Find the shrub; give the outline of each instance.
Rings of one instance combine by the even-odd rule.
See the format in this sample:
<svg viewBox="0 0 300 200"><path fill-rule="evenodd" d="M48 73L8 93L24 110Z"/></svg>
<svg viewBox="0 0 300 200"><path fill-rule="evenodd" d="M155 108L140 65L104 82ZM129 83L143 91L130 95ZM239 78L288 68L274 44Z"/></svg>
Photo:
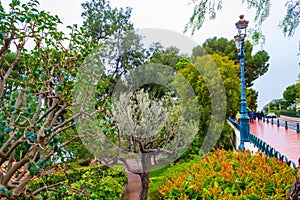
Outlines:
<svg viewBox="0 0 300 200"><path fill-rule="evenodd" d="M45 175L40 178L33 181L29 184L29 188L34 190L48 186L49 188L39 193L36 197L42 199L61 199L65 200L78 199L106 199L110 200L115 199L120 199L124 191L124 187L127 183L127 177L126 173L122 170L117 168L110 168L105 165L95 165L97 166L80 167L72 169L66 170L61 169L57 171L52 174ZM50 186L55 184L59 185L52 187Z"/></svg>
<svg viewBox="0 0 300 200"><path fill-rule="evenodd" d="M243 153L239 152L220 150L215 150L196 163L192 162L178 165L173 168L169 168L166 172L166 178L156 182L154 187L158 188L157 193L153 192L152 199L286 199L288 190L296 179L296 170L288 166L284 163L274 158L268 158L261 154L253 155L248 151Z"/></svg>

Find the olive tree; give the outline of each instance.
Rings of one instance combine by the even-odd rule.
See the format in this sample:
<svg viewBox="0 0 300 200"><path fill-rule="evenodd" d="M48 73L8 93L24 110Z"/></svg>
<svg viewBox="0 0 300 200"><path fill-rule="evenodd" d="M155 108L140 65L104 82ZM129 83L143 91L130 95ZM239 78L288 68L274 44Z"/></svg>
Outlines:
<svg viewBox="0 0 300 200"><path fill-rule="evenodd" d="M122 154L117 157L123 162L124 162L128 170L140 176L141 180L141 186L140 199L144 200L148 199L149 178L151 166L158 164L157 158L165 158L165 160L175 159L176 155L179 151L184 150L189 144L194 132L197 130L196 124L191 122L189 126L183 123L186 123L180 113L182 112L179 106L174 106L174 100L167 95L158 100L151 99L150 95L142 90L132 95L122 94L119 99L113 106L112 113L117 123L117 127L121 137L121 146L126 147L126 152L135 155L132 159L124 158Z"/></svg>
<svg viewBox="0 0 300 200"><path fill-rule="evenodd" d="M193 136L197 133L198 125L199 111L197 102L194 97L189 104L189 105L182 103L180 99L188 99L194 95L192 90L190 95L186 90L178 94L177 99L174 95L174 88L171 86L174 78L174 69L157 64L149 64L138 67L130 71L119 80L115 87L111 98L107 99L104 112L99 113L100 116L92 116L91 114L98 111L94 107L96 101L95 94L97 90L97 82L103 78L101 70L102 62L95 58L102 55L101 50L94 52L86 64L91 64L91 68L82 68L81 74L80 84L76 84L76 90L74 90L80 100L80 104L76 107L77 111L85 107L87 112L83 115L79 117L77 129L80 135L84 135L83 142L90 151L100 160L109 164L118 162L123 162L128 170L140 176L142 184L142 189L140 195L140 199L147 199L148 195L149 173L154 165L167 164L179 157L187 148L193 140ZM167 88L166 92L162 95L157 97L147 90L147 86L152 87L155 83ZM182 79L182 85L187 85L189 84ZM185 108L189 106L193 108L189 110Z"/></svg>

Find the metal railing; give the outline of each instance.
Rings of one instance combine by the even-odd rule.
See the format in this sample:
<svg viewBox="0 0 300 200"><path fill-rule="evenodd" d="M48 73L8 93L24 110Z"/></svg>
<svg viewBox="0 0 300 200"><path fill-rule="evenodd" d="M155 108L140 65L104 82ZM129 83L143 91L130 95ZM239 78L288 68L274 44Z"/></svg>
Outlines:
<svg viewBox="0 0 300 200"><path fill-rule="evenodd" d="M263 118L262 121L267 123L271 123L272 125L276 125L275 124L279 127L280 126L284 127L285 129L289 129L296 130L297 133L300 133L300 127L299 123L295 122L290 122L286 120L284 120L273 118Z"/></svg>
<svg viewBox="0 0 300 200"><path fill-rule="evenodd" d="M282 154L273 147L264 141L254 135L255 134L249 133L250 135L249 134L250 143L251 143L256 147L263 153L269 157L274 157L278 159L287 163L287 165L292 167L297 168L296 164L291 160L289 160L286 156ZM240 126L236 122L231 119L229 119L230 123L239 130Z"/></svg>

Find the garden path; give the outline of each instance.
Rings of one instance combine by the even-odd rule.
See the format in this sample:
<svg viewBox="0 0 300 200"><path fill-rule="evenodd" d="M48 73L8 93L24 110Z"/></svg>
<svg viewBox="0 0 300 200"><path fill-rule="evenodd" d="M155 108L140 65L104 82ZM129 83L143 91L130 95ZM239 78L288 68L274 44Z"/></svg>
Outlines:
<svg viewBox="0 0 300 200"><path fill-rule="evenodd" d="M137 200L139 199L139 195L141 188L141 181L139 175L134 174L130 172L126 171L126 172L128 176L128 184L126 186L126 200Z"/></svg>
<svg viewBox="0 0 300 200"><path fill-rule="evenodd" d="M269 144L278 151L296 164L298 164L298 159L300 156L300 134L299 134L294 130L290 129L286 129L283 127L277 127L277 125L276 124L272 125L271 123L265 123L257 120L252 123L250 123L250 132Z"/></svg>

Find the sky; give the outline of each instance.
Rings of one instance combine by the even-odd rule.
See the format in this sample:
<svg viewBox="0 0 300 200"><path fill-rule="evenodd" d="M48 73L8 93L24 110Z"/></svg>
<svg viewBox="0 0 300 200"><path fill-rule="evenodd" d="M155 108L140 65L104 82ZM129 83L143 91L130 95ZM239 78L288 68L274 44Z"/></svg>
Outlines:
<svg viewBox="0 0 300 200"><path fill-rule="evenodd" d="M258 102L259 110L272 100L282 98L283 91L290 85L295 84L300 70L300 56L297 56L298 52L298 45L300 38L300 32L299 27L292 38L285 38L282 32L278 27L279 22L282 20L285 14L285 1L271 0L272 4L270 16L263 24L263 32L266 37L266 41L263 47L259 45L254 48L253 53L259 50L263 49L269 53L270 57L269 64L270 64L268 72L255 81L253 88L259 92ZM131 19L136 29L155 28L164 29L177 32L179 34L183 34L184 26L188 21L193 12L193 6L188 4L193 0L111 0L112 7L130 7L133 9ZM222 10L217 13L216 19L211 21L207 19L201 29L192 36L189 32L185 34L186 37L201 45L207 39L215 36L230 39L237 33L234 23L238 21L238 16L243 13L249 22L249 27L253 27L254 11L247 9L246 5L241 3L243 0L224 0ZM81 16L82 10L81 3L86 2L83 0L40 0L40 8L48 11L53 14L57 14L61 19L64 24L62 27L74 24L82 25L82 20Z"/></svg>

